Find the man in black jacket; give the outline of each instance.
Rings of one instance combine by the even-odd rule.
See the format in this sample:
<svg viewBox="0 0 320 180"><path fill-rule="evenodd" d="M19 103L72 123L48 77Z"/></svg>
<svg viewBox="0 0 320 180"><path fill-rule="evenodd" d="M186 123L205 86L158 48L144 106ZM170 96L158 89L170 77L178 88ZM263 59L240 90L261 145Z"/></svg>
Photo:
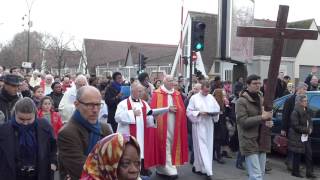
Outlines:
<svg viewBox="0 0 320 180"><path fill-rule="evenodd" d="M23 79L19 75L9 74L7 75L5 75L3 79L4 83L3 87L0 91L0 113L4 115L1 119L0 117L0 124L2 124L5 122L6 122L11 119L11 111L13 108L15 104L19 99L18 93L19 87L21 84Z"/></svg>
<svg viewBox="0 0 320 180"><path fill-rule="evenodd" d="M306 83L300 82L297 86L294 94L287 99L284 104L282 118L281 136L287 136L290 125L291 119L290 117L295 105L297 95L305 95L307 90L308 86ZM290 171L292 163L292 152L288 151L287 155L287 159L286 161L287 167Z"/></svg>
<svg viewBox="0 0 320 180"><path fill-rule="evenodd" d="M114 118L117 107L117 106L122 99L122 93L120 93L121 89L122 81L123 83L122 74L119 72L114 72L112 76L113 81L112 82L107 88L105 94L105 103L107 104L108 108L108 123L110 123L114 132L116 132L117 128L117 123Z"/></svg>

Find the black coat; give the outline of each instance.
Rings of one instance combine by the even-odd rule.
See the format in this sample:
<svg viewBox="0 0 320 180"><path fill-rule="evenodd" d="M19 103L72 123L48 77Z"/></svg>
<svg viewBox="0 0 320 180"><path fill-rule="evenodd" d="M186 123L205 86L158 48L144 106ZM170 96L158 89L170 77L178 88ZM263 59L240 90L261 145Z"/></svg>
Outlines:
<svg viewBox="0 0 320 180"><path fill-rule="evenodd" d="M108 108L108 123L110 123L114 132L116 132L117 128L117 123L114 118L116 112L117 106L120 103L121 99L116 97L120 92L115 89L112 85L109 85L106 90L105 95L105 103L107 104Z"/></svg>
<svg viewBox="0 0 320 180"><path fill-rule="evenodd" d="M291 115L291 123L288 136L288 149L296 153L305 153L305 146L303 142L301 140L301 135L304 134L309 134L310 129L313 129L313 124L311 119L312 115L311 111L307 109L304 110L301 106L297 105L296 105ZM309 126L307 124L308 122Z"/></svg>
<svg viewBox="0 0 320 180"><path fill-rule="evenodd" d="M287 134L290 127L291 117L291 113L293 112L295 105L296 94L294 94L291 96L285 101L283 109L282 118L282 125L281 130L283 130L287 132Z"/></svg>
<svg viewBox="0 0 320 180"><path fill-rule="evenodd" d="M10 118L11 120L11 111L13 108L15 104L19 99L19 96L13 96L9 97L11 96L5 91L3 87L0 91L0 111L2 111L5 117L4 121L0 119L0 124L1 124L8 121Z"/></svg>
<svg viewBox="0 0 320 180"><path fill-rule="evenodd" d="M57 167L57 154L56 156L57 150L56 141L54 137L52 128L47 121L40 119L36 130L38 144L37 161L36 165L38 170L38 180L48 180L52 179L53 175L51 168L51 164L55 164ZM0 126L0 175L1 179L10 180L16 180L16 164L15 160L16 156L16 151L19 146L15 136L17 134L11 124L12 123L7 123Z"/></svg>
<svg viewBox="0 0 320 180"><path fill-rule="evenodd" d="M286 92L287 86L287 84L282 80L278 78L277 81L277 83L275 95L275 99L279 98L287 94Z"/></svg>
<svg viewBox="0 0 320 180"><path fill-rule="evenodd" d="M63 93L57 94L53 92L52 92L47 96L50 96L52 99L54 103L53 106L54 104L54 109L57 113L58 111L59 105L61 100L63 96Z"/></svg>

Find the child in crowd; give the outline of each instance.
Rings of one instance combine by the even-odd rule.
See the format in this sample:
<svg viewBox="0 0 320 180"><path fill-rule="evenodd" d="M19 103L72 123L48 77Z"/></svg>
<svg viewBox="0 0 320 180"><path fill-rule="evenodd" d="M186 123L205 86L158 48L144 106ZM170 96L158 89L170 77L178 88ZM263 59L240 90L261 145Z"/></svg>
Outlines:
<svg viewBox="0 0 320 180"><path fill-rule="evenodd" d="M41 100L44 96L43 88L39 85L38 85L34 87L33 90L33 94L32 98L37 108L39 108L40 102Z"/></svg>
<svg viewBox="0 0 320 180"><path fill-rule="evenodd" d="M63 126L62 119L59 113L54 111L53 105L53 101L51 97L47 96L46 96L42 98L40 102L40 106L38 112L38 118L42 118L46 119L53 128L54 132L54 137L57 138L58 133L62 126Z"/></svg>

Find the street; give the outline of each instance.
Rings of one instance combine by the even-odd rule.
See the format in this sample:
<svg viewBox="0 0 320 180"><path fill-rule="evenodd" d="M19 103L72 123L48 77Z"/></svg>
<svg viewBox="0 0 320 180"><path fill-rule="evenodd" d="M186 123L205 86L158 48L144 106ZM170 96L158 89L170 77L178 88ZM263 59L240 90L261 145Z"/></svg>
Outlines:
<svg viewBox="0 0 320 180"><path fill-rule="evenodd" d="M214 161L213 170L214 168L213 172L215 179L220 180L246 180L247 176L246 171L244 171L240 170L235 167L235 160L234 158L230 159L225 158L226 163L224 164L219 164ZM284 157L280 157L277 155L273 155L269 157L270 164L271 162L272 171L269 173L265 175L265 180L301 180L301 178L296 178L294 177L288 172L284 163ZM185 165L178 168L179 176L178 180L206 180L205 176L200 176L193 173L191 169L193 167L190 165ZM319 163L314 167L314 171L317 177L320 177L320 172ZM154 174L153 174L151 179L154 180L163 180L165 179L159 177ZM304 170L301 174L305 176ZM318 179L320 180L320 178L316 178ZM305 179L307 178L302 178Z"/></svg>
<svg viewBox="0 0 320 180"><path fill-rule="evenodd" d="M235 158L229 159L225 158L226 164L219 164L214 161L213 169L214 176L216 180L247 180L247 175L246 171L239 170L235 166ZM265 175L265 180L304 180L307 178L302 178L304 179L293 177L288 171L284 163L284 157L275 155L268 156L272 169L273 170ZM189 164L187 164L178 168L179 177L178 180L205 180L206 178L205 176L201 176L193 173L191 169L193 167ZM320 163L316 162L314 169L315 175L318 177L317 180L320 180ZM165 178L161 178L153 173L150 180L165 180ZM59 180L57 172L55 175L55 180ZM305 167L301 173L301 174L305 176Z"/></svg>

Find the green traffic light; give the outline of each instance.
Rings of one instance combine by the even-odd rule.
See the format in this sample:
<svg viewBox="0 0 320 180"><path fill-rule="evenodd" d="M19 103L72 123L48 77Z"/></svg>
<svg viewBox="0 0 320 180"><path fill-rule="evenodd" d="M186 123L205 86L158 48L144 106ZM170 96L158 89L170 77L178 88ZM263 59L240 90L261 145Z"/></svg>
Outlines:
<svg viewBox="0 0 320 180"><path fill-rule="evenodd" d="M197 43L195 47L196 47L197 50L203 49L203 44L199 43Z"/></svg>

